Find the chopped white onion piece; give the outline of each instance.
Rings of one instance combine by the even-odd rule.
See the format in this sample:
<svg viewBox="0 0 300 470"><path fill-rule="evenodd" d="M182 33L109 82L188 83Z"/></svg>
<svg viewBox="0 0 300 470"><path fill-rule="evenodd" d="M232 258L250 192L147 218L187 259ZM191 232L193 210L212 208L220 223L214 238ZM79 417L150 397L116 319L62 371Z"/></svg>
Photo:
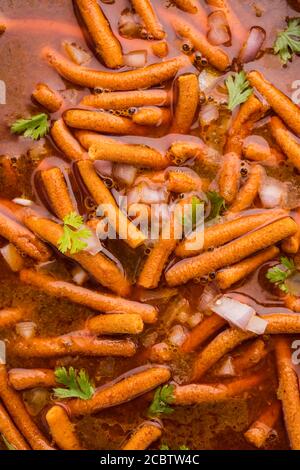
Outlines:
<svg viewBox="0 0 300 470"><path fill-rule="evenodd" d="M163 188L162 187L158 188L152 188L147 185L148 184L142 184L144 185L140 185L140 202L147 204L151 204L167 202L168 196L167 191Z"/></svg>
<svg viewBox="0 0 300 470"><path fill-rule="evenodd" d="M258 335L260 335L264 334L268 323L267 321L261 318L257 315L254 315L250 320L247 326L247 331L253 332L254 333Z"/></svg>
<svg viewBox="0 0 300 470"><path fill-rule="evenodd" d="M72 271L72 278L73 280L76 284L81 286L88 280L89 276L87 272L83 270L80 266L76 266Z"/></svg>
<svg viewBox="0 0 300 470"><path fill-rule="evenodd" d="M129 53L124 55L124 64L130 67L136 68L140 68L145 66L147 61L147 51L145 50L141 50L137 51L133 51Z"/></svg>
<svg viewBox="0 0 300 470"><path fill-rule="evenodd" d="M227 357L223 362L220 367L216 370L215 375L220 376L226 377L231 376L231 377L236 375L232 361L232 359L231 357Z"/></svg>
<svg viewBox="0 0 300 470"><path fill-rule="evenodd" d="M193 328L196 326L203 320L204 316L202 313L198 312L196 312L191 316L189 317L188 322L187 322L190 327Z"/></svg>
<svg viewBox="0 0 300 470"><path fill-rule="evenodd" d="M284 184L271 177L267 177L263 183L259 191L259 195L264 208L272 208L280 206L284 201L286 194L286 189Z"/></svg>
<svg viewBox="0 0 300 470"><path fill-rule="evenodd" d="M205 93L210 89L211 89L215 86L219 79L220 75L218 72L213 71L209 69L204 68L199 75L198 80L200 92L204 92Z"/></svg>
<svg viewBox="0 0 300 470"><path fill-rule="evenodd" d="M199 114L199 120L201 125L203 126L208 125L212 122L218 119L219 115L219 111L217 105L210 103L211 104L204 105L201 109L200 113Z"/></svg>
<svg viewBox="0 0 300 470"><path fill-rule="evenodd" d="M261 49L266 37L266 33L264 29L258 26L251 27L248 37L240 52L239 57L240 62L245 63L251 62L251 61L255 60L257 56Z"/></svg>
<svg viewBox="0 0 300 470"><path fill-rule="evenodd" d="M129 186L133 184L137 173L137 168L131 165L119 163L114 165L113 170L113 175L115 178Z"/></svg>
<svg viewBox="0 0 300 470"><path fill-rule="evenodd" d="M27 206L31 206L33 203L33 201L25 198L14 198L12 201L17 204L20 205L27 207Z"/></svg>
<svg viewBox="0 0 300 470"><path fill-rule="evenodd" d="M87 244L87 248L86 246L85 250L86 251L92 255L96 255L97 253L101 252L103 248L99 239L97 235L94 231L91 230L91 236L89 237L84 240Z"/></svg>
<svg viewBox="0 0 300 470"><path fill-rule="evenodd" d="M176 346L181 346L184 342L186 338L187 335L184 328L180 325L175 325L171 330L168 338L171 344L172 344Z"/></svg>
<svg viewBox="0 0 300 470"><path fill-rule="evenodd" d="M198 303L198 307L199 311L204 312L209 311L211 306L220 295L220 292L215 285L211 284L208 285L206 285L203 291L199 301Z"/></svg>
<svg viewBox="0 0 300 470"><path fill-rule="evenodd" d="M101 160L97 160L94 162L94 166L99 173L104 176L112 176L113 168L113 163L109 161Z"/></svg>
<svg viewBox="0 0 300 470"><path fill-rule="evenodd" d="M229 322L241 329L246 330L250 321L255 315L255 310L251 307L236 300L225 296L219 299L211 306L211 310L213 311Z"/></svg>
<svg viewBox="0 0 300 470"><path fill-rule="evenodd" d="M17 250L15 246L10 243L0 249L0 251L7 264L9 265L10 269L14 272L19 272L24 266L24 260Z"/></svg>
<svg viewBox="0 0 300 470"><path fill-rule="evenodd" d="M36 323L28 321L29 322L21 322L17 324L16 325L16 333L25 339L30 339L34 337L35 335L36 330L37 326Z"/></svg>
<svg viewBox="0 0 300 470"><path fill-rule="evenodd" d="M78 65L80 65L88 63L91 59L91 55L79 46L77 44L73 43L64 42L63 45L66 52L72 61Z"/></svg>
<svg viewBox="0 0 300 470"><path fill-rule="evenodd" d="M212 12L208 17L208 21L209 31L207 37L210 43L217 46L218 45L225 44L231 40L231 36L229 26L224 12L220 10Z"/></svg>

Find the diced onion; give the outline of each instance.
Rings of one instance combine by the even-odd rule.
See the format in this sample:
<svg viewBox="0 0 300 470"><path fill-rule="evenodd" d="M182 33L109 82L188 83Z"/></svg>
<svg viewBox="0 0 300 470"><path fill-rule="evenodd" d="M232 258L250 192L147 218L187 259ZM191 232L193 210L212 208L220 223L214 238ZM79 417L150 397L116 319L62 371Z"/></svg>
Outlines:
<svg viewBox="0 0 300 470"><path fill-rule="evenodd" d="M214 284L210 284L206 286L205 287L198 303L198 307L199 311L204 312L208 311L212 305L220 295L220 292Z"/></svg>
<svg viewBox="0 0 300 470"><path fill-rule="evenodd" d="M204 68L199 75L198 80L200 92L206 93L206 92L214 87L217 83L219 79L220 75L218 72L205 68Z"/></svg>
<svg viewBox="0 0 300 470"><path fill-rule="evenodd" d="M211 310L213 311L229 322L240 328L244 330L246 329L249 322L256 312L253 308L234 299L224 296L219 299L211 306Z"/></svg>
<svg viewBox="0 0 300 470"><path fill-rule="evenodd" d="M122 12L122 13L119 20L118 27L120 35L126 38L130 38L131 39L139 37L141 32L141 25L139 22L139 17L128 9L127 9Z"/></svg>
<svg viewBox="0 0 300 470"><path fill-rule="evenodd" d="M286 194L286 189L284 184L271 177L267 177L262 184L260 189L259 194L262 204L264 208L272 208L280 206L284 201Z"/></svg>
<svg viewBox="0 0 300 470"><path fill-rule="evenodd" d="M227 357L223 362L220 367L216 370L215 375L225 377L231 377L236 375L235 372L231 357Z"/></svg>
<svg viewBox="0 0 300 470"><path fill-rule="evenodd" d="M113 175L115 178L129 186L133 184L137 173L137 168L131 165L119 163L120 164L115 164L113 168Z"/></svg>
<svg viewBox="0 0 300 470"><path fill-rule="evenodd" d="M30 415L35 416L37 416L48 403L49 403L50 399L50 391L45 388L35 388L30 390L26 390L23 394L23 398L27 409Z"/></svg>
<svg viewBox="0 0 300 470"><path fill-rule="evenodd" d="M88 280L89 276L87 272L83 270L80 266L76 266L72 271L72 276L73 282L77 283L76 284L81 286L82 285Z"/></svg>
<svg viewBox="0 0 300 470"><path fill-rule="evenodd" d="M268 324L267 321L261 318L257 315L254 315L250 320L247 326L247 331L253 332L254 333L258 335L261 335L265 333L266 328Z"/></svg>
<svg viewBox="0 0 300 470"><path fill-rule="evenodd" d="M19 272L24 266L24 260L17 250L15 246L13 244L9 243L9 244L0 249L0 251L7 264L9 265L10 269L14 272Z"/></svg>
<svg viewBox="0 0 300 470"><path fill-rule="evenodd" d="M37 326L36 323L32 322L28 321L30 322L21 322L17 324L16 325L16 333L25 339L30 339L34 337L35 335L36 330Z"/></svg>
<svg viewBox="0 0 300 470"><path fill-rule="evenodd" d="M231 39L231 36L229 27L228 22L225 15L223 11L219 10L212 12L208 17L208 21L209 31L207 35L209 42L215 46L228 43Z"/></svg>
<svg viewBox="0 0 300 470"><path fill-rule="evenodd" d="M289 276L285 282L285 284L288 289L289 293L290 293L295 296L300 296L300 273L298 272L297 272L291 276Z"/></svg>
<svg viewBox="0 0 300 470"><path fill-rule="evenodd" d="M106 176L112 176L113 169L113 165L112 162L103 160L96 160L94 163L94 165L96 169L101 175Z"/></svg>
<svg viewBox="0 0 300 470"><path fill-rule="evenodd" d="M171 298L178 294L178 290L175 288L169 288L164 288L156 289L154 290L142 289L139 294L139 299L141 302L158 301L163 302L161 301L166 302Z"/></svg>
<svg viewBox="0 0 300 470"><path fill-rule="evenodd" d="M175 346L181 346L184 342L186 338L187 334L184 328L180 325L175 325L171 330L168 338L171 344L172 344Z"/></svg>
<svg viewBox="0 0 300 470"><path fill-rule="evenodd" d="M247 63L255 60L257 56L261 49L266 37L266 33L264 29L257 26L253 26L250 31L247 40L243 46L242 50L240 51L239 58L240 62Z"/></svg>
<svg viewBox="0 0 300 470"><path fill-rule="evenodd" d="M77 44L73 43L64 42L63 45L66 52L72 61L78 65L87 64L91 59L91 55L79 46Z"/></svg>
<svg viewBox="0 0 300 470"><path fill-rule="evenodd" d="M27 207L27 206L31 206L33 203L33 201L25 198L14 198L13 201L16 204L21 205Z"/></svg>
<svg viewBox="0 0 300 470"><path fill-rule="evenodd" d="M196 326L203 320L204 316L202 313L198 312L197 312L190 316L187 322L190 327L193 328Z"/></svg>
<svg viewBox="0 0 300 470"><path fill-rule="evenodd" d="M97 235L94 231L91 231L91 236L87 238L84 240L87 244L87 248L86 246L85 250L86 251L92 255L96 255L97 253L101 252L103 248L99 239Z"/></svg>
<svg viewBox="0 0 300 470"><path fill-rule="evenodd" d="M208 125L219 118L219 112L218 107L216 104L210 103L211 104L204 105L201 109L200 113L199 114L199 120L201 125L203 126Z"/></svg>
<svg viewBox="0 0 300 470"><path fill-rule="evenodd" d="M140 50L138 51L133 51L128 54L124 55L124 64L128 66L128 67L137 68L141 68L145 66L147 61L147 51L145 50Z"/></svg>

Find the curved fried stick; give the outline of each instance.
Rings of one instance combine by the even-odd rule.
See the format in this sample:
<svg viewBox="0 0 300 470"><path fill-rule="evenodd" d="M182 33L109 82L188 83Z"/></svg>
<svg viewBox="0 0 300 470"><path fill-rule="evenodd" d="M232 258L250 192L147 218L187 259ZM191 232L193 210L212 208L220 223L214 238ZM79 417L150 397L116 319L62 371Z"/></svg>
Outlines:
<svg viewBox="0 0 300 470"><path fill-rule="evenodd" d="M251 444L260 449L266 442L268 438L272 432L275 425L279 417L281 409L281 405L278 400L274 400L273 402L266 407L257 419L244 434L245 439Z"/></svg>
<svg viewBox="0 0 300 470"><path fill-rule="evenodd" d="M97 204L102 205L109 206L109 211L105 206L104 209L105 216L107 216L111 224L115 227L116 231L132 249L137 247L144 243L146 236L130 221L127 218L119 208L115 200L108 189L97 174L91 161L84 161L78 162L78 168L83 181Z"/></svg>
<svg viewBox="0 0 300 470"><path fill-rule="evenodd" d="M188 134L192 125L194 121L195 114L199 103L199 86L197 76L194 74L186 74L180 76L177 81L178 93L177 103L176 105L175 112L170 132L176 134L174 133L183 134Z"/></svg>
<svg viewBox="0 0 300 470"><path fill-rule="evenodd" d="M263 382L264 377L261 373L243 378L234 380L225 384L220 383L218 384L191 384L183 386L177 386L174 391L174 404L177 405L186 406L203 403L216 403L228 400L233 397L241 395L250 390L255 388Z"/></svg>
<svg viewBox="0 0 300 470"><path fill-rule="evenodd" d="M164 39L165 33L161 25L158 20L150 0L130 0L136 12L144 22L146 29L152 38L157 39Z"/></svg>
<svg viewBox="0 0 300 470"><path fill-rule="evenodd" d="M218 248L211 252L207 252L193 258L181 261L170 268L165 275L168 285L173 286L183 284L191 279L204 276L221 268L238 262L260 250L268 247L296 233L297 229L297 224L290 217L286 217L256 230L228 244Z"/></svg>
<svg viewBox="0 0 300 470"><path fill-rule="evenodd" d="M218 272L216 278L220 288L224 291L239 281L246 278L249 274L253 272L258 268L264 263L275 258L279 254L280 250L276 246L272 246L255 255L240 262L224 269Z"/></svg>
<svg viewBox="0 0 300 470"><path fill-rule="evenodd" d="M11 445L17 450L31 450L23 437L15 426L10 417L2 405L0 403L0 432L2 436L4 436L7 441Z"/></svg>
<svg viewBox="0 0 300 470"><path fill-rule="evenodd" d="M73 160L78 160L82 159L87 158L85 151L73 136L64 122L63 119L58 119L60 120L55 121L51 129L51 136L57 146L68 159Z"/></svg>
<svg viewBox="0 0 300 470"><path fill-rule="evenodd" d="M224 71L228 68L230 64L230 60L226 53L219 48L211 45L203 34L191 24L178 17L171 17L171 23L173 27L178 35L189 40L193 44L194 48L203 54L204 57L206 57L210 64L219 70Z"/></svg>
<svg viewBox="0 0 300 470"><path fill-rule="evenodd" d="M104 286L107 287L120 295L127 296L130 291L130 284L122 272L115 263L100 253L93 255L84 251L71 255L68 251L65 255L76 261L94 277L99 282ZM25 224L29 227L40 237L56 247L58 246L58 242L63 234L63 230L62 226L48 219L45 219L32 214L32 212L24 211L23 219Z"/></svg>
<svg viewBox="0 0 300 470"><path fill-rule="evenodd" d="M208 339L216 333L223 327L228 323L217 314L212 314L206 318L199 324L190 331L186 339L182 345L181 349L183 353L187 353L191 352L195 350L200 346Z"/></svg>
<svg viewBox="0 0 300 470"><path fill-rule="evenodd" d="M261 361L265 358L268 353L266 346L263 340L259 339L256 339L247 346L242 352L242 353L231 358L231 363L233 370L236 374L243 374L246 370L251 368L257 365Z"/></svg>
<svg viewBox="0 0 300 470"><path fill-rule="evenodd" d="M253 165L250 170L249 176L246 182L239 191L233 203L228 210L231 212L240 212L251 207L256 197L257 196L263 180L264 172L263 168L259 165Z"/></svg>
<svg viewBox="0 0 300 470"><path fill-rule="evenodd" d="M58 111L62 105L63 101L60 95L49 87L49 86L43 83L36 84L36 86L32 94L35 100L49 111L53 113Z"/></svg>
<svg viewBox="0 0 300 470"><path fill-rule="evenodd" d="M219 188L219 193L225 200L229 204L233 203L238 193L240 181L240 161L239 156L235 153L230 153L225 155L222 163L220 171L218 180Z"/></svg>
<svg viewBox="0 0 300 470"><path fill-rule="evenodd" d="M59 448L63 450L83 450L75 431L75 426L70 420L64 408L58 405L53 405L47 413L45 417L47 422L53 439Z"/></svg>
<svg viewBox="0 0 300 470"><path fill-rule="evenodd" d="M146 421L139 426L129 438L126 443L122 446L122 450L127 450L125 451L134 450L144 450L148 448L151 444L160 438L162 434L162 430L160 425L156 422Z"/></svg>
<svg viewBox="0 0 300 470"><path fill-rule="evenodd" d="M64 176L62 172L59 167L55 167L50 169L41 171L40 174L43 185L46 191L52 208L57 217L61 219L72 212L76 211L68 190L66 182Z"/></svg>
<svg viewBox="0 0 300 470"><path fill-rule="evenodd" d="M187 239L180 243L175 252L177 256L182 258L196 255L203 251L223 245L265 224L270 221L273 221L287 214L283 211L267 211L253 215L241 217L221 223L205 228L204 233L204 244L198 247L196 246L197 238L197 234L193 231Z"/></svg>
<svg viewBox="0 0 300 470"><path fill-rule="evenodd" d="M116 314L98 315L89 319L86 323L86 328L92 333L99 335L127 334L140 334L143 330L144 325L142 319L139 315L131 313L132 314Z"/></svg>
<svg viewBox="0 0 300 470"><path fill-rule="evenodd" d="M168 151L169 158L176 163L180 164L184 162L189 159L195 158L200 164L214 171L218 169L219 165L216 158L216 153L211 148L206 146L202 142L196 143L181 141L183 142L174 142L170 147Z"/></svg>
<svg viewBox="0 0 300 470"><path fill-rule="evenodd" d="M6 155L2 155L0 158L0 177L1 193L7 197L12 198L20 195L20 191L17 171L13 164L11 156Z"/></svg>
<svg viewBox="0 0 300 470"><path fill-rule="evenodd" d="M10 385L16 390L23 390L30 389L38 387L42 387L49 388L56 386L57 384L55 377L54 371L50 369L28 369L16 368L14 369L10 369L8 373L8 377Z"/></svg>
<svg viewBox="0 0 300 470"><path fill-rule="evenodd" d="M284 297L284 303L286 307L295 312L300 312L300 301L299 297L291 294L289 294Z"/></svg>
<svg viewBox="0 0 300 470"><path fill-rule="evenodd" d="M152 89L150 90L141 90L118 92L101 93L96 95L87 95L82 99L80 104L83 106L89 106L95 108L105 109L107 110L112 109L116 110L127 109L132 107L153 106L168 106L170 103L170 95L167 91L160 89Z"/></svg>
<svg viewBox="0 0 300 470"><path fill-rule="evenodd" d="M286 427L290 442L291 448L294 450L300 450L300 404L299 383L297 374L291 362L291 355L290 342L289 338L279 337L275 341L275 349L277 366L279 381L279 386L277 394L279 399L282 403L284 418Z"/></svg>
<svg viewBox="0 0 300 470"><path fill-rule="evenodd" d="M95 47L96 52L100 58L102 58L106 66L110 68L117 68L123 66L123 60L122 49L119 41L113 33L109 23L104 14L97 0L73 0L80 13L90 35L92 41Z"/></svg>
<svg viewBox="0 0 300 470"><path fill-rule="evenodd" d="M168 191L178 193L186 193L194 191L200 191L200 190L204 191L208 189L209 182L204 179L199 177L197 174L192 171L180 171L180 167L178 170L168 170L165 176L166 177L167 187Z"/></svg>
<svg viewBox="0 0 300 470"><path fill-rule="evenodd" d="M0 235L7 239L13 244L22 252L39 261L47 261L51 257L51 253L45 244L41 241L29 230L17 221L13 212L8 207L4 206L4 203L0 203Z"/></svg>
<svg viewBox="0 0 300 470"><path fill-rule="evenodd" d="M285 160L285 156L280 152L274 148L267 148L263 146L256 143L252 143L250 144L244 145L243 150L243 154L245 158L252 161L261 162L270 165L275 166L279 163Z"/></svg>
<svg viewBox="0 0 300 470"><path fill-rule="evenodd" d="M68 408L72 416L77 416L95 413L103 409L125 403L133 399L154 389L163 383L167 382L170 378L170 369L164 366L153 365L143 370L137 369L121 376L116 380L96 390L92 398L88 400L73 399L68 401Z"/></svg>
<svg viewBox="0 0 300 470"><path fill-rule="evenodd" d="M164 40L165 41L155 42L150 46L154 55L160 58L164 58L168 55L169 51L168 43Z"/></svg>
<svg viewBox="0 0 300 470"><path fill-rule="evenodd" d="M17 339L14 343L9 345L8 349L12 355L30 358L34 357L45 358L51 358L69 356L97 357L108 356L117 356L130 357L134 355L136 351L136 346L131 340L116 340L98 339L92 336L85 336L75 333L71 333L66 335L54 337L36 337L29 340L23 339Z"/></svg>
<svg viewBox="0 0 300 470"><path fill-rule="evenodd" d="M18 393L9 386L8 381L7 373L5 365L0 365L0 396L8 412L18 428L30 445L33 450L53 450L53 449L42 434L27 412L22 400L19 396Z"/></svg>
<svg viewBox="0 0 300 470"><path fill-rule="evenodd" d="M270 121L270 128L273 136L278 144L282 150L287 156L289 161L300 171L300 146L289 130L288 130L280 119L276 117L272 117Z"/></svg>
<svg viewBox="0 0 300 470"><path fill-rule="evenodd" d="M43 52L50 65L54 67L61 76L73 83L85 87L94 88L98 87L111 90L127 91L132 90L149 88L153 86L158 85L174 77L180 68L184 67L190 64L189 60L186 56L182 56L159 63L150 65L140 69L124 72L103 72L82 67L75 64L69 61L52 49L48 48Z"/></svg>
<svg viewBox="0 0 300 470"><path fill-rule="evenodd" d="M248 79L252 86L256 88L264 97L273 109L282 119L296 134L300 134L300 110L298 106L294 103L283 93L274 86L264 78L262 74L256 71L253 71L247 74Z"/></svg>
<svg viewBox="0 0 300 470"><path fill-rule="evenodd" d="M194 14L197 13L198 9L197 2L196 4L195 0L173 0L173 3L181 10L185 12Z"/></svg>
<svg viewBox="0 0 300 470"><path fill-rule="evenodd" d="M26 315L25 311L21 309L15 308L6 308L8 309L4 309L0 310L0 330L8 328L14 325L23 320Z"/></svg>
<svg viewBox="0 0 300 470"><path fill-rule="evenodd" d="M157 310L151 305L125 299L108 294L104 294L98 291L94 291L64 281L52 279L54 277L33 270L25 269L20 272L20 281L35 287L50 295L60 298L64 298L76 303L80 304L101 312L113 314L135 314L140 316L145 323L154 323L157 319Z"/></svg>
<svg viewBox="0 0 300 470"><path fill-rule="evenodd" d="M132 119L133 122L139 125L146 126L163 126L169 124L171 118L171 114L169 109L165 108L161 108L152 106L153 107L143 107L139 109L133 114Z"/></svg>

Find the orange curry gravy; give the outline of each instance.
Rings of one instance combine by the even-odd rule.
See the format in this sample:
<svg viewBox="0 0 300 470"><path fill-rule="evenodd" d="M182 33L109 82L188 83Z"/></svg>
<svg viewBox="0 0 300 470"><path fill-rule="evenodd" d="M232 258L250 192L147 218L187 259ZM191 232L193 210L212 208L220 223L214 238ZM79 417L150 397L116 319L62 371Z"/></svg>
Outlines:
<svg viewBox="0 0 300 470"><path fill-rule="evenodd" d="M4 168L0 169L0 197L7 198L24 197L35 200L49 208L49 203L43 194L35 175L37 170L58 166L71 169L72 165L57 148L48 136L37 142L10 134L9 127L17 118L36 114L45 110L31 100L31 94L37 82L45 82L52 88L60 91L64 99L64 109L73 108L89 90L77 87L62 79L41 57L42 47L49 46L62 51L62 41L73 42L90 52L74 13L71 0L2 0L0 7L0 22L7 26L6 32L0 37L0 77L7 85L7 105L0 105L0 155L7 155L12 159L16 180L6 185ZM266 404L276 397L277 381L276 369L272 349L272 339L268 338L271 353L256 367L263 370L267 378L263 385L244 397L229 400L224 403L175 408L174 414L163 416L163 436L150 448L159 449L164 442L172 450L184 445L192 449L255 449L245 441L243 434L260 413ZM25 359L7 356L7 369L16 367L53 369L58 366L85 368L97 387L146 362L145 349L159 342L168 342L169 329L182 321L186 330L191 328L182 317L196 314L204 287L200 283L190 282L174 291L171 296L155 301L145 290L134 288L132 299L148 301L159 308L159 319L156 324L146 326L144 332L135 339L138 343L137 354L132 358L93 358L67 357L55 360ZM52 297L20 283L18 275L13 273L1 256L0 308L20 306L28 311L28 319L36 323L38 336L54 336L82 329L86 319L95 314L91 309ZM278 57L267 52L274 42L277 31L286 28L285 18L299 15L285 0L230 0L230 4L246 30L253 26L261 26L266 30L265 52L259 59L244 66L245 71L258 70L277 87L291 98L293 82L299 78L299 61L297 57L284 68ZM79 438L87 449L118 449L127 437L146 417L153 392L125 404L104 410L94 416L86 416L75 421ZM237 300L248 302L259 313L289 312L265 279L266 265L229 290ZM118 21L122 11L131 6L127 0L117 0L113 2L100 2L114 32L120 40L124 53L136 50L148 50L148 64L161 60L153 55L150 41L125 39L118 34ZM197 19L177 9L168 1L152 0L166 33L169 49L168 59L181 53L182 41L176 37L168 22L169 13L188 19L205 32L205 26L197 23ZM223 108L217 121L204 128L199 127L197 119L190 134L199 138L218 151L222 151L231 114ZM109 241L105 246L123 265L129 278L134 282L144 259L144 248L133 251L122 241ZM43 404L36 389L22 393L27 409L42 431L49 436L45 415L53 398L51 391L43 393ZM299 177L295 169L285 163L277 167L266 167L268 174L281 181L289 182L289 207L294 208L300 203ZM173 346L171 359L172 379L181 384L185 383L195 354L183 355ZM275 427L277 435L266 443L267 449L289 449L289 443L281 416ZM75 180L74 192L82 214L87 215L93 211L93 203ZM54 275L61 279L72 280L70 273L73 263L58 254ZM151 145L164 152L174 140L174 136L167 135L160 138L140 138L142 142ZM243 42L237 35L231 46L222 47L232 59L237 56ZM0 338L12 343L16 336L15 328L1 332ZM203 378L204 383L230 380L216 377L212 371ZM87 66L101 70L106 70L94 56ZM264 125L253 132L272 141ZM84 286L97 289L98 285L90 279ZM201 1L204 13L212 11L205 2ZM246 344L235 350L234 355L241 354ZM32 266L34 262L26 258L25 265ZM132 138L122 136L122 140L130 142ZM51 114L54 121L61 113ZM160 288L164 288L166 283L162 279ZM191 71L197 73L197 69L191 65ZM190 140L185 136L180 136L180 140ZM167 83L165 87L172 88L172 83ZM7 242L1 238L1 246ZM201 174L202 169L194 167Z"/></svg>

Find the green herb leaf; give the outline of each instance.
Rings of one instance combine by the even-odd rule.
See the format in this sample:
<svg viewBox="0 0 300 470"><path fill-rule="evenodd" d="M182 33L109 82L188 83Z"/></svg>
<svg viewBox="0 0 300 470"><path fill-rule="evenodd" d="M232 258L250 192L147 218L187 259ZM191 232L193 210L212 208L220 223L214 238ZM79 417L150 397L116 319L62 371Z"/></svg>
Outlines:
<svg viewBox="0 0 300 470"><path fill-rule="evenodd" d="M252 89L244 71L239 72L241 73L236 73L234 77L230 75L225 82L228 92L229 96L228 103L228 107L232 112L235 107L245 102L250 97L254 90Z"/></svg>
<svg viewBox="0 0 300 470"><path fill-rule="evenodd" d="M211 191L206 194L211 204L211 210L209 216L208 215L207 221L220 217L221 213L225 210L226 210L226 206L224 198L221 197L218 193L214 191Z"/></svg>
<svg viewBox="0 0 300 470"><path fill-rule="evenodd" d="M14 446L7 440L3 434L1 436L8 450L17 450L15 446Z"/></svg>
<svg viewBox="0 0 300 470"><path fill-rule="evenodd" d="M79 215L73 212L65 216L63 220L64 224L64 232L58 241L58 250L65 254L68 250L72 254L78 253L86 248L88 244L83 240L89 238L92 234L90 230L86 228L79 228L83 226L83 218Z"/></svg>
<svg viewBox="0 0 300 470"><path fill-rule="evenodd" d="M183 445L182 444L179 448L179 450L190 450L187 446Z"/></svg>
<svg viewBox="0 0 300 470"><path fill-rule="evenodd" d="M55 370L55 377L57 382L63 384L68 388L53 388L54 393L57 398L70 398L74 397L86 400L90 399L93 395L95 390L91 382L87 373L82 368L79 372L72 367L69 367L68 373L65 367L60 367Z"/></svg>
<svg viewBox="0 0 300 470"><path fill-rule="evenodd" d="M175 387L174 385L165 385L158 388L155 393L153 400L149 408L148 415L151 416L156 416L162 414L171 414L175 411L171 406L168 406L174 402L174 398L173 394Z"/></svg>
<svg viewBox="0 0 300 470"><path fill-rule="evenodd" d="M286 257L281 257L280 260L281 265L277 265L269 269L266 274L266 278L284 292L287 293L289 292L286 285L286 281L289 277L295 273L296 269L294 262L290 259Z"/></svg>
<svg viewBox="0 0 300 470"><path fill-rule="evenodd" d="M37 140L44 136L48 133L50 126L48 120L48 116L43 113L32 117L32 118L28 119L20 119L15 122L11 127L11 132L17 134L22 134L26 137L30 138L34 140Z"/></svg>
<svg viewBox="0 0 300 470"><path fill-rule="evenodd" d="M285 64L292 58L294 53L300 53L300 18L295 18L297 19L292 19L288 21L288 25L285 30L278 33L276 40L273 47L275 54L279 54L282 61Z"/></svg>
<svg viewBox="0 0 300 470"><path fill-rule="evenodd" d="M160 446L160 450L170 450L169 446L167 444L163 444Z"/></svg>

